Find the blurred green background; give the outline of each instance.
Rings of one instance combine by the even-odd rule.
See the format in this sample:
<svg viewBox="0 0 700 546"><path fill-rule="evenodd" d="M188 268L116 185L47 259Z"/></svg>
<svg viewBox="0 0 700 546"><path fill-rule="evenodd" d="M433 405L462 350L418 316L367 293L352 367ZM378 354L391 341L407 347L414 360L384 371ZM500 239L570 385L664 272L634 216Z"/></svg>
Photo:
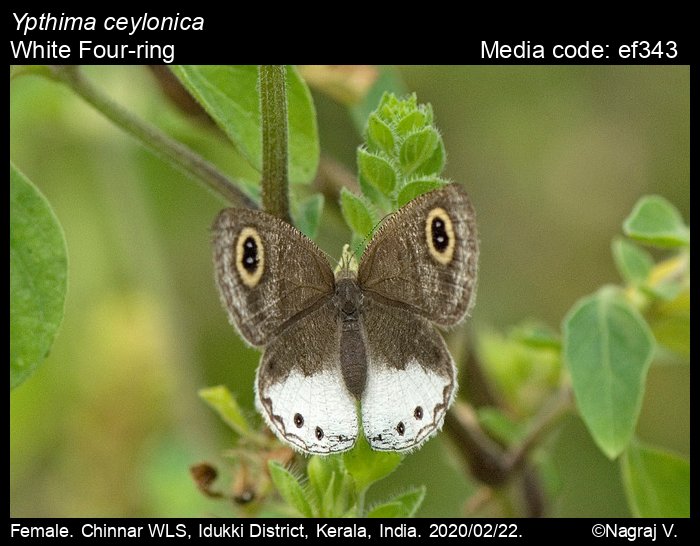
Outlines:
<svg viewBox="0 0 700 546"><path fill-rule="evenodd" d="M200 387L227 384L253 417L253 380L260 353L246 347L226 321L213 280L209 227L222 203L217 197L158 160L62 86L31 75L10 82L10 157L48 198L64 228L69 252L69 286L64 320L48 359L33 377L10 394L10 509L12 516L231 516L231 507L202 497L189 477L188 465L207 460L225 468L221 453L232 444L232 434L196 395ZM503 330L527 318L537 318L558 331L561 318L577 299L618 278L610 252L611 240L641 194L661 193L689 217L689 67L479 67L415 66L400 68L398 73L420 102L431 102L448 154L446 176L466 186L477 209L481 246L478 297L472 320L476 330ZM597 449L579 420L570 416L547 442L557 486L548 506L551 516L629 516L616 461L610 463ZM166 100L146 67L89 67L84 70L105 91L130 110L148 119L234 175L242 168L223 137L206 126L191 121ZM425 483L429 488L420 516L459 516L477 484L466 477L443 434L407 459L397 473L381 485L375 496ZM689 456L689 369L687 365L652 365L638 432L640 439ZM315 92L322 152L355 171L355 149L360 140L345 108ZM333 204L326 204L318 243L335 258L349 237Z"/></svg>

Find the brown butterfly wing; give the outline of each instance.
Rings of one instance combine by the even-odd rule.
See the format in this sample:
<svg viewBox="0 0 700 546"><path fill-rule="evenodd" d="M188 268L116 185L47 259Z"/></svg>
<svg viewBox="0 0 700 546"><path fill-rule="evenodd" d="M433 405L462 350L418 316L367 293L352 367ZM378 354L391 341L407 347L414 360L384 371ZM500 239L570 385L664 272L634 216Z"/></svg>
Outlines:
<svg viewBox="0 0 700 546"><path fill-rule="evenodd" d="M246 209L225 209L218 216L213 225L214 262L217 282L221 298L230 320L246 341L255 346L261 346L266 344L294 321L332 295L334 290L334 276L326 257L313 242L286 222L263 212Z"/></svg>
<svg viewBox="0 0 700 546"><path fill-rule="evenodd" d="M329 300L320 306L304 314L266 347L256 378L256 404L270 428L280 439L289 443L301 452L325 454L342 452L352 448L358 435L356 402L348 390L344 381L339 357L341 332L338 323L337 310L333 301Z"/></svg>
<svg viewBox="0 0 700 546"><path fill-rule="evenodd" d="M389 217L374 236L362 257L358 272L358 282L365 294L387 305L399 305L420 315L441 326L453 325L462 320L474 302L477 272L478 246L475 212L465 191L459 185L451 184L418 197Z"/></svg>
<svg viewBox="0 0 700 546"><path fill-rule="evenodd" d="M428 320L396 306L379 303L372 298L366 298L363 310L363 321L367 342L368 361L367 380L361 401L363 429L368 442L373 449L385 451L409 451L418 448L442 427L445 415L454 398L457 388L456 368L443 339Z"/></svg>

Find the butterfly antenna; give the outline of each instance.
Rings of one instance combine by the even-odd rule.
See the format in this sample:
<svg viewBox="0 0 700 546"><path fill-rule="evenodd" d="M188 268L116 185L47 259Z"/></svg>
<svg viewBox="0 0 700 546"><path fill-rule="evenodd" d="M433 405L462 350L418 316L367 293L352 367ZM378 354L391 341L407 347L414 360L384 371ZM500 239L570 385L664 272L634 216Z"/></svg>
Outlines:
<svg viewBox="0 0 700 546"><path fill-rule="evenodd" d="M353 277L354 275L350 272L357 272L358 268L358 263L355 255L355 251L351 249L350 244L345 244L342 250L341 257L334 272L337 278Z"/></svg>
<svg viewBox="0 0 700 546"><path fill-rule="evenodd" d="M377 221L372 228L369 234L363 239L362 244L362 248L366 248L368 242L377 232L389 217L391 217L395 212L388 212Z"/></svg>
<svg viewBox="0 0 700 546"><path fill-rule="evenodd" d="M351 271L357 271L358 268L359 258L370 241L380 227L393 213L386 213L379 221L375 223L370 231L360 242L353 245L345 244L342 251L341 257L334 272L337 276L341 272L341 276L345 276Z"/></svg>

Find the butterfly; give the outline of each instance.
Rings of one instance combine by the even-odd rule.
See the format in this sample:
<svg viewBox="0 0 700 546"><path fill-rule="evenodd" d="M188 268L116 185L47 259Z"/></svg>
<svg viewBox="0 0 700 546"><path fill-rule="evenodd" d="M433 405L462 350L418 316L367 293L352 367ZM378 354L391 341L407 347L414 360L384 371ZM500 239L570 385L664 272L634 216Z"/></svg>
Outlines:
<svg viewBox="0 0 700 546"><path fill-rule="evenodd" d="M269 427L282 441L307 454L332 454L352 449L359 435L358 402L363 432L372 449L398 452L416 449L440 429L457 389L456 367L444 341L434 326L449 327L461 322L474 303L479 253L474 209L465 191L453 183L419 196L385 219L371 239L355 271L346 265L334 273L326 257L315 243L289 224L264 212L247 209L224 209L213 224L214 265L221 299L231 322L247 343L265 349L255 379L256 405Z"/></svg>

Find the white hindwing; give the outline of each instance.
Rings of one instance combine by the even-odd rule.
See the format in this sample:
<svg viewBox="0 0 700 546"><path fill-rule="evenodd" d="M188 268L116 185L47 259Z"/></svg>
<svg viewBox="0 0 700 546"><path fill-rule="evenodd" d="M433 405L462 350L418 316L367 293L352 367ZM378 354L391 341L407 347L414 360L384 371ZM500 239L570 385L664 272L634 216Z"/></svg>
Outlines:
<svg viewBox="0 0 700 546"><path fill-rule="evenodd" d="M337 363L323 369L314 375L306 376L294 368L287 377L275 383L271 383L261 391L260 383L256 377L256 404L271 430L282 440L289 443L301 452L315 454L326 454L342 452L350 449L354 446L358 433L358 426L356 404L346 388Z"/></svg>
<svg viewBox="0 0 700 546"><path fill-rule="evenodd" d="M340 367L339 350L339 333L335 306L329 301L317 309L296 320L267 347L257 373L256 382L256 404L271 429L282 441L287 442L299 451L310 454L329 454L349 450L354 446L358 433L358 422L356 402L345 386Z"/></svg>
<svg viewBox="0 0 700 546"><path fill-rule="evenodd" d="M346 387L340 366L339 337L335 307L329 303L298 319L272 341L266 349L257 371L255 383L255 395L256 405L269 427L281 441L306 454L329 454L347 451L354 446L359 432L357 402Z"/></svg>
<svg viewBox="0 0 700 546"><path fill-rule="evenodd" d="M373 449L383 451L408 451L419 447L442 427L446 411L452 402L457 386L455 377L448 378L423 367L413 357L403 371L398 371L381 361L370 361L366 386L362 399L362 419L365 436Z"/></svg>
<svg viewBox="0 0 700 546"><path fill-rule="evenodd" d="M384 451L408 451L419 447L442 427L445 415L457 391L456 368L443 339L428 321L399 307L382 303L369 294L365 296L363 324L368 343L368 361L367 380L361 402L363 428L368 442L373 449Z"/></svg>

